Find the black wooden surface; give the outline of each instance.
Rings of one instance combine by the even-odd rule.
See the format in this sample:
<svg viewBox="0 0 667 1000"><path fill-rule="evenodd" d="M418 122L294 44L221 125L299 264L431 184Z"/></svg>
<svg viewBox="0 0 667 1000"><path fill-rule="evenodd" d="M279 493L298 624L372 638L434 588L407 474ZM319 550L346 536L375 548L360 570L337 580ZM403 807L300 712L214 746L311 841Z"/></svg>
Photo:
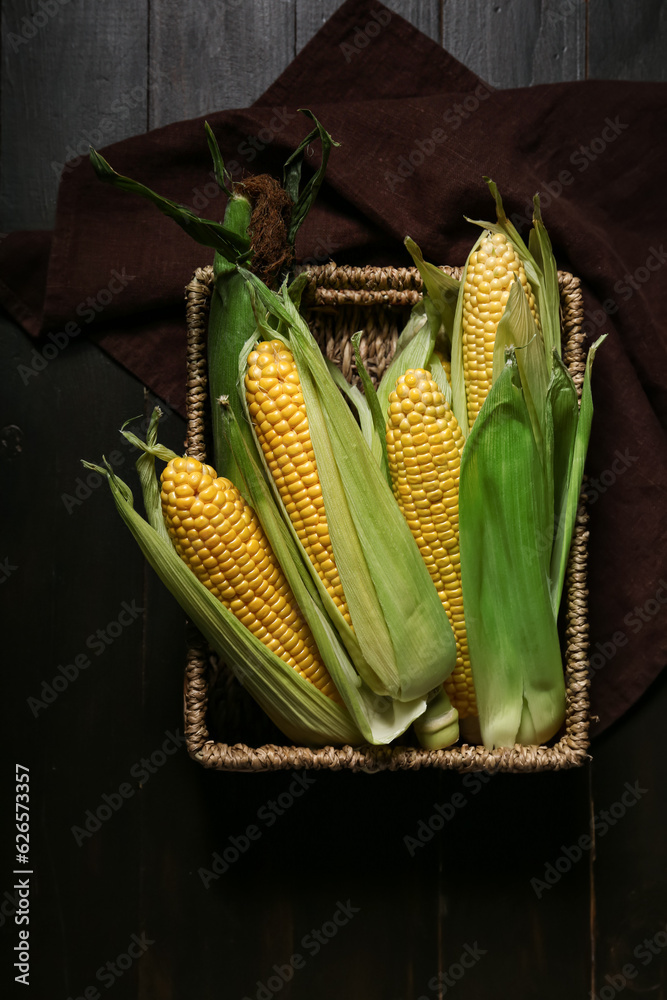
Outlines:
<svg viewBox="0 0 667 1000"><path fill-rule="evenodd" d="M146 1000L251 998L420 1000L452 995L470 1000L636 996L666 998L665 785L662 752L667 686L663 677L631 713L596 742L589 767L559 774L482 778L433 773L364 775L320 773L299 784L289 772L258 776L211 774L189 760L182 746L182 673L185 646L181 613L141 558L102 485L87 484L79 460L117 451L116 466L136 488L130 455L117 433L126 417L149 413L154 402L137 381L87 342L74 340L25 385L18 366L32 363L35 345L4 317L1 322L0 456L6 529L0 554L9 694L3 701L4 730L12 735L2 774L10 835L15 762L31 768L31 982L22 995L59 999L101 996ZM0 197L3 231L51 226L60 164L109 120L105 143L213 109L245 105L258 97L339 4L337 0L190 0L69 0L30 37L25 23L41 8L31 0L4 0L2 30L2 127ZM441 3L394 0L389 4L497 87L590 77L664 79L667 5L663 0L629 4L619 0L445 0ZM13 856L10 843L2 855L2 995L13 987ZM169 413L161 431L165 445L182 448L184 421ZM593 848L576 847L594 820L598 832ZM104 822L92 833L84 825L100 807Z"/></svg>

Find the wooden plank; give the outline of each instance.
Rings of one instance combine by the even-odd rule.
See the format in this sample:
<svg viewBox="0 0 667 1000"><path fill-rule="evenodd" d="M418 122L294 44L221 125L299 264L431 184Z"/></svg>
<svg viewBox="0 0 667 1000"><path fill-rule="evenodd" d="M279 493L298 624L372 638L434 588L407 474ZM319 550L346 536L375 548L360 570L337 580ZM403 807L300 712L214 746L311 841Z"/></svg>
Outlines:
<svg viewBox="0 0 667 1000"><path fill-rule="evenodd" d="M328 1000L345 995L357 1000L391 988L393 997L416 997L416 986L438 965L434 930L437 920L437 855L409 859L400 839L406 823L420 815L419 793L439 779L433 774L364 776L328 772L249 775L189 773L183 802L199 812L204 801L207 813L200 836L189 814L164 816L175 826L184 848L192 840L185 865L169 865L175 880L163 883L162 896L173 893L164 919L165 953L170 947L181 955L164 955L167 970L179 965L197 996L217 999L221 980L231 996L255 997L261 986L273 990L276 975L284 981L281 996L302 1000L315 996ZM215 933L190 935L187 955L177 946L196 912L198 926L215 928ZM426 908L423 886L431 885L432 903ZM164 842L164 831L155 829L158 845ZM159 896L153 905L159 922Z"/></svg>
<svg viewBox="0 0 667 1000"><path fill-rule="evenodd" d="M466 996L495 997L510 955L514 982L521 984L521 995L549 1000L588 995L590 958L590 851L552 883L546 873L560 863L563 848L589 832L589 779L586 769L558 773L547 772L533 775L446 775L439 812L432 806L425 814L427 828L437 827L441 816L445 823L438 841L441 868L440 893L443 904L440 931L440 964L437 972L444 987L454 985L467 963L461 960L467 949L471 966L464 979ZM422 992L430 998L437 996L437 991L430 992L421 985ZM476 962L469 953L479 945Z"/></svg>
<svg viewBox="0 0 667 1000"><path fill-rule="evenodd" d="M139 996L154 997L157 982L166 996L179 996L184 990L205 1000L218 1000L221 982L230 996L243 996L249 976L270 956L282 954L281 935L289 927L290 895L279 896L276 882L257 865L255 841L247 840L252 850L239 850L237 862L224 871L222 857L231 857L267 801L280 795L293 778L285 773L254 779L246 775L217 775L191 763L182 749L171 765L167 783L150 786L144 805L141 857L143 870L142 903L146 926L154 927L156 944L142 969ZM150 68L164 83L151 96L150 126L155 127L220 108L248 105L259 96L294 56L294 20L291 4L254 0L242 3L180 5L166 0L154 0L151 6ZM151 573L146 584L148 613L144 664L146 689L151 693L151 710L146 720L155 740L175 723L182 731L182 681L185 662L184 615ZM183 450L183 422L170 417L160 437L177 451ZM269 828L260 822L256 827L264 834ZM207 928L204 933L194 933L195 926Z"/></svg>
<svg viewBox="0 0 667 1000"><path fill-rule="evenodd" d="M14 325L3 319L0 361L5 377L0 426L20 428L20 449L5 449L2 480L13 517L14 535L6 539L7 555L16 569L4 585L3 602L11 627L6 628L7 661L18 665L7 677L15 732L13 757L32 771L31 858L35 872L31 897L32 988L38 994L78 995L95 980L96 970L125 951L133 933L140 933L137 800L118 793L136 759L136 739L141 727L141 673L136 668L142 645L142 559L114 511L102 479L82 469L80 458L99 459L104 449L111 456L117 446L119 423L141 403L142 387L89 343L73 341L58 352L43 354L39 372L33 346ZM123 451L111 458L121 468Z"/></svg>
<svg viewBox="0 0 667 1000"><path fill-rule="evenodd" d="M25 387L15 366L33 362L32 343L3 322L0 358L10 386L0 404L0 425L23 430L22 453L13 448L16 432L7 432L6 500L16 525L4 553L13 567L2 592L12 622L10 700L22 712L16 755L33 768L36 780L35 857L38 862L33 989L41 995L79 996L104 964L124 952L133 932L155 941L124 975L121 990L132 996L253 996L299 952L306 961L277 993L283 998L437 997L431 980L454 971L466 945L486 951L465 976L464 993L495 996L509 955L521 994L543 998L588 995L588 858L582 858L539 898L532 882L588 829L587 771L497 778L473 792L475 778L429 772L369 776L323 773L296 796L289 772L257 776L208 774L184 755L160 750L169 733L182 731L183 615L141 559L101 485L68 511L63 495L84 494L78 460L114 450L119 424L146 406L140 385L87 344L74 342ZM138 4L73 1L14 54L7 48L10 31L20 30L25 11L13 0L6 4L3 61L3 203L6 227L50 224L50 161L98 124L114 103L146 80L146 24ZM152 6L151 67L161 90L151 92L151 126L256 98L316 29L327 3L228 3ZM604 809L621 795L617 780L642 781L650 791L597 845L598 934L598 990L619 959L642 941L661 930L664 868L664 779L645 751L667 708L661 695L650 712L613 731L594 749L595 809ZM522 85L559 69L565 79L581 74L582 4L490 5L444 2L454 26L450 50L499 86ZM26 700L82 651L92 662L34 719ZM133 795L78 846L71 828L113 796L129 774ZM117 620L122 602L136 599L147 610L96 656L87 639ZM397 3L390 6L438 38L438 4ZM108 141L142 130L147 124L145 97L119 117ZM36 598L47 611L40 655L25 655ZM231 845L239 857L207 884L200 873ZM657 995L665 967L656 956L637 982ZM164 423L161 440L180 451L184 424L171 414ZM167 754L141 787L132 772L142 759ZM439 830L438 821L459 791L467 800ZM356 912L329 937L336 913L349 901ZM425 829L434 835L410 854L405 838ZM118 468L137 488L128 453ZM470 42L479 27L491 55ZM272 805L292 803L269 825ZM250 824L261 836L242 848ZM322 931L325 943L315 952L312 931ZM512 63L502 46L515 37ZM661 23L649 21L642 37Z"/></svg>
<svg viewBox="0 0 667 1000"><path fill-rule="evenodd" d="M595 946L593 972L594 996L615 996L623 992L661 997L667 996L667 906L667 847L663 833L667 822L667 783L660 750L667 707L667 675L664 671L637 705L592 744L593 810L596 833L594 874L595 894ZM663 53L667 34L667 4L658 0L631 6L615 0L588 0L588 77L600 79L667 80ZM661 612L654 595L646 595Z"/></svg>
<svg viewBox="0 0 667 1000"><path fill-rule="evenodd" d="M411 23L429 37L440 42L441 32L441 5L439 0L386 0L384 5ZM342 4L343 0L296 0L296 51L300 51L311 38ZM360 24L360 30L364 30L365 24Z"/></svg>
<svg viewBox="0 0 667 1000"><path fill-rule="evenodd" d="M409 855L402 840L406 829L419 821L425 797L441 783L439 774L431 772L367 775L324 772L313 776L315 781L300 811L300 819L308 833L294 850L298 827L280 827L280 856L284 858L286 891L290 892L293 903L293 952L302 956L304 963L293 983L293 1000L307 1000L314 995L329 1000L344 996L357 1000L370 996L417 997L419 986L437 966L438 873L436 852Z"/></svg>
<svg viewBox="0 0 667 1000"><path fill-rule="evenodd" d="M511 955L515 978L524 994L543 998L586 995L590 982L590 852L554 885L544 882L547 866L559 862L563 847L589 833L589 778L585 769L561 774L544 774L527 777L501 775L486 782L484 776L445 776L444 806L463 801L440 836L441 897L445 907L440 930L441 942L439 967L421 990L428 998L438 993L424 988L436 986L440 975L443 989L453 986L461 970L464 948L477 942L484 954L465 976L465 991L471 995L492 996L503 977L507 955ZM493 86L509 87L584 77L585 67L585 4L578 1L556 7L552 4L486 3L445 0L443 7L443 46ZM569 961L561 962L565 951Z"/></svg>
<svg viewBox="0 0 667 1000"><path fill-rule="evenodd" d="M595 879L597 925L595 990L598 996L603 988L611 996L611 989L660 997L667 996L667 845L664 833L667 823L667 774L663 763L662 743L667 706L667 672L663 672L638 704L593 744L593 785L597 834L596 840Z"/></svg>
<svg viewBox="0 0 667 1000"><path fill-rule="evenodd" d="M225 2L184 4L178 0L152 0L150 19L150 63L152 72L160 78L160 87L150 94L150 128L159 127L178 120L200 116L216 110L247 106L255 101L295 56L293 0L229 0Z"/></svg>
<svg viewBox="0 0 667 1000"><path fill-rule="evenodd" d="M667 43L667 3L663 0L644 0L639 4L628 4L620 0L589 0L588 7L589 40L588 49L588 74L590 78L659 81L667 80L667 66L665 60L665 47Z"/></svg>
<svg viewBox="0 0 667 1000"><path fill-rule="evenodd" d="M17 726L15 758L30 767L34 780L31 845L35 870L31 918L31 985L38 994L80 995L88 986L102 986L95 972L127 951L133 933L141 934L139 860L133 846L140 840L135 788L127 800L117 791L136 759L136 736L140 732L142 619L143 562L111 507L105 487L81 468L80 457L98 458L117 449L119 424L141 406L143 391L139 383L84 340L33 343L12 324L2 320L2 362L6 387L2 402L2 426L15 425L22 430L22 449L14 456L10 478L19 553L10 553L18 568L3 592L8 617L9 657L21 667L8 680ZM60 163L86 152L88 144L103 145L144 129L146 118L146 4L121 1L111 4L74 0L69 5L8 3L3 6L1 193L4 229L48 227L53 220ZM136 979L139 965L124 973L127 989Z"/></svg>
<svg viewBox="0 0 667 1000"><path fill-rule="evenodd" d="M585 75L586 0L535 0L531 4L518 0L500 0L491 4L486 0L444 0L442 43L449 52L493 86L501 88L520 87L565 80L583 79Z"/></svg>
<svg viewBox="0 0 667 1000"><path fill-rule="evenodd" d="M141 742L147 749L159 750L171 733L170 757L146 786L141 803L141 839L133 849L141 867L141 904L143 923L156 942L141 965L138 997L147 1000L155 995L158 984L163 996L177 998L184 989L205 1000L218 998L220 981L233 981L235 965L244 965L244 950L234 941L235 929L228 900L221 899L198 874L198 868L212 865L211 819L220 809L230 832L222 834L222 839L239 831L233 799L231 810L217 774L207 773L188 758L183 745L183 679L186 651L185 615L155 574L148 569L145 582L146 618L142 664L145 705ZM177 452L184 450L185 424L179 416L168 411L160 426L160 441ZM156 402L164 409L164 403L151 396L146 396L145 417L149 416ZM212 883L227 892L225 883L213 872ZM199 934L194 928L205 925L212 931ZM178 744L177 753L171 754L174 744ZM224 964L224 972L216 963Z"/></svg>
<svg viewBox="0 0 667 1000"><path fill-rule="evenodd" d="M0 192L0 209L4 231L25 228L48 228L53 222L58 182L63 162L87 155L89 145L101 146L145 130L148 86L146 71L146 0L116 0L112 5L101 0L71 0L65 6L56 0L27 6L22 0L9 0L3 6L1 114L3 123Z"/></svg>

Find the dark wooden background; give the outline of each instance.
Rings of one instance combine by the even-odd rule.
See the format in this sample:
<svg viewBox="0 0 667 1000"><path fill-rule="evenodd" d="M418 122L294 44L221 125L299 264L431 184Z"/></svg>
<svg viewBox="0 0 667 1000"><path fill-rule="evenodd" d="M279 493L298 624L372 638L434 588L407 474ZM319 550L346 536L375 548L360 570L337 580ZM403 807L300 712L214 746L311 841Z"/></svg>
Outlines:
<svg viewBox="0 0 667 1000"><path fill-rule="evenodd" d="M17 366L31 363L34 343L2 317L0 431L4 540L0 553L7 698L2 699L9 751L2 769L3 827L12 835L13 765L29 766L32 786L31 984L20 995L53 999L102 996L165 1000L265 1000L269 995L298 1000L433 1000L444 995L469 1000L635 997L667 998L667 932L664 740L667 686L661 678L634 710L593 744L593 763L576 771L525 777L505 774L484 782L446 773L380 774L318 773L297 789L290 772L256 776L207 773L185 755L181 740L184 639L181 612L149 570L114 512L105 486L82 491L80 460L119 448L117 430L127 417L149 411L153 403L139 383L85 340L74 340L26 387ZM86 147L103 117L114 121L106 142L221 108L247 105L261 94L339 4L339 0L43 0L2 0L2 232L52 226L60 162ZM590 78L665 80L667 4L664 0L441 0L394 0L389 4L496 87ZM1 854L2 995L13 986L12 843ZM70 681L48 706L34 707L61 667L74 664ZM10 40L38 10L51 11L44 25L17 50ZM162 428L165 444L181 449L184 423L172 413ZM107 800L118 806L93 834L76 833ZM578 853L574 845L596 819L595 848ZM430 825L443 827L418 849L407 840ZM120 447L119 469L133 480L129 451ZM115 628L125 602L136 611L129 624ZM214 855L226 853L230 868L213 873ZM134 934L143 943L140 957L126 958ZM545 889L533 881L559 869L557 881ZM112 625L109 646L94 637Z"/></svg>

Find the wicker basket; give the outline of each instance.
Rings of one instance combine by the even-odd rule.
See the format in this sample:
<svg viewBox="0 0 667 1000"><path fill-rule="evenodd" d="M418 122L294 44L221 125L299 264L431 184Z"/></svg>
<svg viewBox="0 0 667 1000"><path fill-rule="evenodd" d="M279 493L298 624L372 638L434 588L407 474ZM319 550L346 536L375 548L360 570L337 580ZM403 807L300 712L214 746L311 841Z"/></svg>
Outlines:
<svg viewBox="0 0 667 1000"><path fill-rule="evenodd" d="M205 767L226 771L260 771L298 768L367 771L416 769L430 767L461 771L526 772L563 769L581 765L587 759L589 690L586 570L586 514L581 501L568 566L564 617L566 693L566 723L559 740L550 746L519 746L490 750L480 746L463 745L436 752L406 745L308 748L284 745L284 737L276 730L228 670L207 649L200 635L192 630L185 679L185 725L188 753ZM306 269L311 281L303 299L310 327L325 354L339 364L348 380L356 380L350 337L362 329L361 353L372 376L380 378L390 358L411 306L422 297L422 281L416 269L337 267L333 264ZM198 268L186 290L188 336L187 365L188 453L204 461L207 436L206 323L213 268ZM559 272L564 341L563 356L580 393L585 368L580 283L571 274ZM228 739L218 743L209 729ZM460 269L444 268L449 273L460 278Z"/></svg>

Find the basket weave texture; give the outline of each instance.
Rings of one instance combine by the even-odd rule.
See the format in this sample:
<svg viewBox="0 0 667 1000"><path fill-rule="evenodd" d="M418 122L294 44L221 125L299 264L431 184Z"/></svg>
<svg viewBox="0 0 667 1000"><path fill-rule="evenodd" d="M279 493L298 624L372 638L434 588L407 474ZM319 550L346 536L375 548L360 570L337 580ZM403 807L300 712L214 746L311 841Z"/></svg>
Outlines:
<svg viewBox="0 0 667 1000"><path fill-rule="evenodd" d="M262 771L298 768L364 771L411 770L428 767L462 771L523 772L564 769L582 765L588 756L589 698L588 638L586 573L587 545L586 515L583 498L579 507L566 577L565 638L566 717L564 732L553 746L518 746L490 750L482 746L463 745L436 751L409 746L353 746L313 748L284 745L270 740L282 739L224 665L208 650L201 636L192 629L185 678L185 729L188 753L205 767L225 771ZM379 379L394 353L396 341L411 308L422 296L422 280L415 268L341 267L331 264L305 269L310 281L302 299L309 326L325 355L338 364L349 381L357 381L351 335L362 329L361 356L374 379ZM198 268L186 289L187 341L187 453L203 462L206 458L207 422L206 327L213 272L211 267ZM585 368L582 301L579 280L567 272L559 272L563 335L563 357L580 394ZM251 746L246 742L218 742L208 728L237 733L246 741L257 733L259 746ZM461 269L444 267L444 271L459 279Z"/></svg>

